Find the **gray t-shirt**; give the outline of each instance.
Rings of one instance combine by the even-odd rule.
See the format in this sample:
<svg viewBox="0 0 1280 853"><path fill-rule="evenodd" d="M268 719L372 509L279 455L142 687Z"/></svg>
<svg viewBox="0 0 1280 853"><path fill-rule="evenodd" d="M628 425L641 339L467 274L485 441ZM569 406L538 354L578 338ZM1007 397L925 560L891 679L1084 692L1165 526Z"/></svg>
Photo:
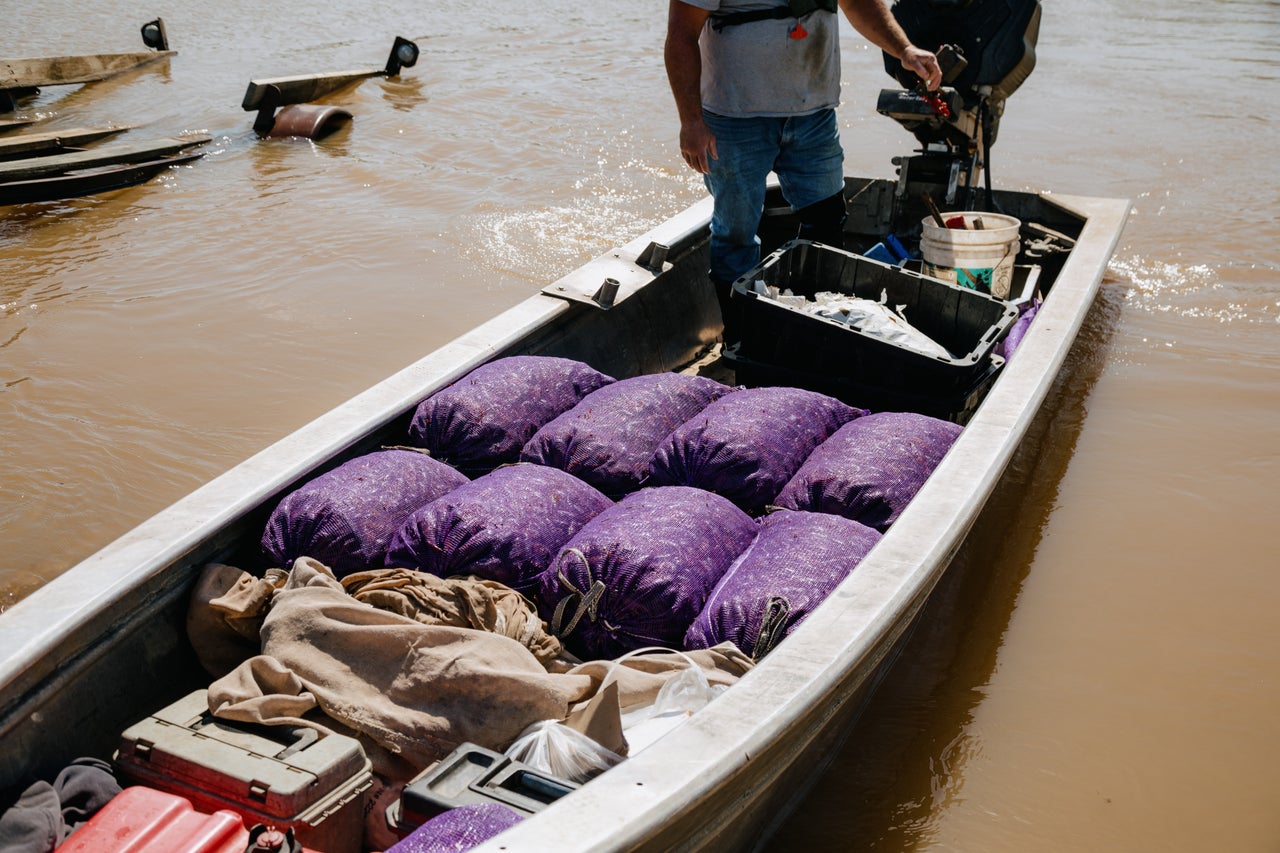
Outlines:
<svg viewBox="0 0 1280 853"><path fill-rule="evenodd" d="M701 95L704 109L723 116L740 117L805 115L838 105L840 90L840 63L837 14L818 10L803 17L799 22L807 36L794 39L791 34L798 21L794 18L769 19L725 27L717 32L713 26L717 14L787 6L786 0L682 0L690 5L713 12L700 37L702 61Z"/></svg>

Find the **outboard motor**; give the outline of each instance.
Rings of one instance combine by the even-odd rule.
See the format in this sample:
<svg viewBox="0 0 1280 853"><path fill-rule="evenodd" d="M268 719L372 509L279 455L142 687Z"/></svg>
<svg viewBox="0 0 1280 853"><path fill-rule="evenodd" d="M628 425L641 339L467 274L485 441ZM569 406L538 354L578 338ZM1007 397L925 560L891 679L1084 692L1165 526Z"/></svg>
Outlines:
<svg viewBox="0 0 1280 853"><path fill-rule="evenodd" d="M990 206L990 176L987 172L987 204L979 204L978 180L986 167L1006 100L1034 70L1041 10L1038 0L897 0L891 11L914 45L938 52L944 83L936 93L925 92L921 81L895 58L885 54L885 69L904 89L882 89L876 111L901 123L923 146L917 155L894 160L900 168L899 195L906 195L908 183L915 181L944 186L946 205L980 210Z"/></svg>

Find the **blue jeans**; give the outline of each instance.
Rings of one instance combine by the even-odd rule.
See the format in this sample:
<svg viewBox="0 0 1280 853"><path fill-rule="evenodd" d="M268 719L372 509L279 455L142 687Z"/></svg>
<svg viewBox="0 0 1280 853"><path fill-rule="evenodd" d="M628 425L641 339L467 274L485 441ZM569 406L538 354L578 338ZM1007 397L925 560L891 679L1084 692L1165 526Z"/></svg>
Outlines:
<svg viewBox="0 0 1280 853"><path fill-rule="evenodd" d="M714 200L711 228L710 256L711 278L720 283L732 282L760 262L758 231L763 213L767 175L776 172L782 193L789 205L797 210L836 195L843 189L843 157L835 111L828 109L806 116L733 118L706 112L703 117L716 139L718 159L710 159L710 171L703 179Z"/></svg>

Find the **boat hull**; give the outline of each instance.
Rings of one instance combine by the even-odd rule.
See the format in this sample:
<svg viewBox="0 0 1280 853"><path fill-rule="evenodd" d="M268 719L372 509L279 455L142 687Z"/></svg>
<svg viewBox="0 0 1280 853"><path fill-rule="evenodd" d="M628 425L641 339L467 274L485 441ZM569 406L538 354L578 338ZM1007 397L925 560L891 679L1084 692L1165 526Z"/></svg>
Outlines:
<svg viewBox="0 0 1280 853"><path fill-rule="evenodd" d="M568 275L546 289L389 378L224 474L59 577L0 617L0 739L0 786L82 754L108 754L122 728L203 681L183 631L187 599L198 571L209 562L238 563L256 546L267 514L281 495L318 472L403 434L416 403L485 361L518 353L576 358L617 377L679 369L707 349L720 333L719 304L705 277L709 205L704 202ZM1012 214L1070 234L1076 239L1028 335L933 476L861 565L753 671L679 729L481 849L644 850L748 849L759 843L822 766L859 712L988 499L1039 410L1091 305L1128 213L1125 201L1002 192L997 199ZM885 234L895 182L849 178L852 234ZM618 285L606 311L586 297L608 279Z"/></svg>
<svg viewBox="0 0 1280 853"><path fill-rule="evenodd" d="M22 204L81 197L137 185L148 181L164 170L198 159L204 155L196 153L178 155L139 163L123 164L35 179L0 183L0 205Z"/></svg>

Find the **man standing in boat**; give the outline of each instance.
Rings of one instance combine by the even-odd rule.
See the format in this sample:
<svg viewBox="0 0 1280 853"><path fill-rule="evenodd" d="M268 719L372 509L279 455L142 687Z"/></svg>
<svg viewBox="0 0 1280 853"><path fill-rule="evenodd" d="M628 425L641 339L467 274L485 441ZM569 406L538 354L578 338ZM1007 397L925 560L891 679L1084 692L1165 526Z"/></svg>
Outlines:
<svg viewBox="0 0 1280 853"><path fill-rule="evenodd" d="M670 0L664 62L680 118L680 149L686 164L701 174L715 202L711 226L710 274L723 300L732 282L760 262L758 230L763 210L767 175L776 172L784 198L799 213L801 237L839 246L846 210L843 192L843 156L835 113L841 84L836 0ZM912 44L882 0L838 0L838 6L860 34L919 76L931 91L940 84L941 74L935 55Z"/></svg>

